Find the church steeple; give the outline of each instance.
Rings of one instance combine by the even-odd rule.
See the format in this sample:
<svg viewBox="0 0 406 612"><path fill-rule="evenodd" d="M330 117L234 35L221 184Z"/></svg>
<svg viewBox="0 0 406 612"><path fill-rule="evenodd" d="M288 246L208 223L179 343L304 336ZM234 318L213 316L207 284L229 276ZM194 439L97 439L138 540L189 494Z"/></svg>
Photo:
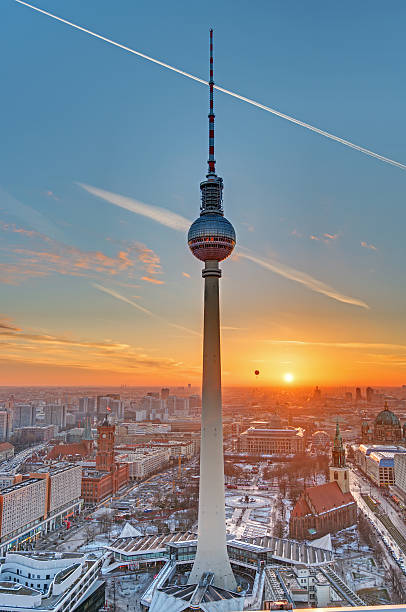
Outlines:
<svg viewBox="0 0 406 612"><path fill-rule="evenodd" d="M338 419L336 425L336 432L332 449L332 462L329 470L330 472L330 482L336 482L343 493L347 493L350 491L349 484L349 470L346 464L346 456L342 438L339 427Z"/></svg>
<svg viewBox="0 0 406 612"><path fill-rule="evenodd" d="M338 420L337 419L336 426L336 432L332 452L332 467L337 468L346 468L346 460L345 449L344 449L342 437L340 432Z"/></svg>

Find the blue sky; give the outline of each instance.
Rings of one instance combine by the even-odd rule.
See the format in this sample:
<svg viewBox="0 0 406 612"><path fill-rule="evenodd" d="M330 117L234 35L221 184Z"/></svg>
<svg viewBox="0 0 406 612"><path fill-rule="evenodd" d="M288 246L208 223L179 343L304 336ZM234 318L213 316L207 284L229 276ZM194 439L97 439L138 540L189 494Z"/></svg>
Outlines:
<svg viewBox="0 0 406 612"><path fill-rule="evenodd" d="M199 212L199 182L206 172L208 89L8 0L1 6L1 79L2 143L0 158L0 264L1 316L19 330L6 337L3 377L0 382L98 382L109 371L114 381L141 383L160 377L164 383L187 376L199 381L200 337L173 328L168 322L201 331L201 281L199 264L190 256L181 233L86 193L79 182L194 218ZM371 344L406 345L404 263L405 171L365 156L223 94L215 94L217 171L225 180L225 212L236 227L239 243L259 258L302 272L341 293L368 304L369 309L344 303L239 257L223 264L223 325L239 329L225 330L223 352L226 381L248 380L254 361L262 363L269 382L277 381L287 354L268 344L275 340L331 343L331 347L288 353L298 381L332 380L320 368L326 358L340 381L402 382L405 349L367 348ZM208 28L214 28L216 83L406 164L403 75L405 6L403 2L218 2L210 15L210 6L195 2L41 0L35 5L203 78L207 78ZM98 367L72 347L68 356L57 343L67 338L93 343L105 340L128 345L134 368L117 358L111 368L107 356L97 355ZM148 309L154 317L94 287L97 282ZM337 342L365 343L358 351L333 347ZM54 337L53 354L44 352L42 335Z"/></svg>

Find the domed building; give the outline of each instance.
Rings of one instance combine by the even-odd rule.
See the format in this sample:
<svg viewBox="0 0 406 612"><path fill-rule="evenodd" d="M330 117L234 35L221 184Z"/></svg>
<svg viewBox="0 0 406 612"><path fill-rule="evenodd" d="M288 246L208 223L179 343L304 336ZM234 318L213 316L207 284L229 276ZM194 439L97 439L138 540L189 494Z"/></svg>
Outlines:
<svg viewBox="0 0 406 612"><path fill-rule="evenodd" d="M406 431L406 425L405 423L402 429L399 418L388 408L387 402L385 402L384 409L377 416L372 427L368 420L363 420L361 427L361 436L362 442L379 443L385 443L390 444L397 443L405 439Z"/></svg>

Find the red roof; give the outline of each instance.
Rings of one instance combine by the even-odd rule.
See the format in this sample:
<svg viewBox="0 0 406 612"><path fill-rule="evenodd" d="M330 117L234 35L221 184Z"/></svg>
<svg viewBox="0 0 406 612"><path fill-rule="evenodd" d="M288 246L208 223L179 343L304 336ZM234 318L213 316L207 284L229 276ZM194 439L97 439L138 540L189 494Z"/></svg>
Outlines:
<svg viewBox="0 0 406 612"><path fill-rule="evenodd" d="M320 514L324 512L332 511L336 508L347 505L351 503L356 503L351 493L343 493L336 482L331 482L326 484L310 488L305 491L299 499L292 512L292 517L297 517L304 516L308 514L312 514L314 509L315 514Z"/></svg>
<svg viewBox="0 0 406 612"><path fill-rule="evenodd" d="M3 451L10 450L14 448L14 447L11 443L7 442L3 442L1 443L0 444L0 452Z"/></svg>
<svg viewBox="0 0 406 612"><path fill-rule="evenodd" d="M89 448L86 440L81 442L68 444L58 444L53 447L48 454L48 459L56 459L56 458L76 455L80 455L82 457L87 457L89 454Z"/></svg>
<svg viewBox="0 0 406 612"><path fill-rule="evenodd" d="M295 505L291 513L291 517L302 517L312 513L309 507L302 494L301 496Z"/></svg>

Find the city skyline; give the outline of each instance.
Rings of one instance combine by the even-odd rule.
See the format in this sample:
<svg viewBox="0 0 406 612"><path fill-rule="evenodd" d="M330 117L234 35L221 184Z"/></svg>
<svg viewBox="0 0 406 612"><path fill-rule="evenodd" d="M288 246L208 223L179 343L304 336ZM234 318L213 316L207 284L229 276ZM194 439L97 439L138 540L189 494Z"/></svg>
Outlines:
<svg viewBox="0 0 406 612"><path fill-rule="evenodd" d="M185 231L199 202L198 182L204 169L206 89L124 53L10 1L4 10L9 24L2 45L11 62L3 70L13 92L4 102L8 148L2 155L0 229L1 345L1 385L199 384L201 368L201 310L195 297L200 290L199 273L188 253ZM401 385L405 365L406 335L403 324L405 289L402 283L403 171L350 150L219 94L216 103L222 119L217 135L218 172L226 178L225 203L235 222L240 247L229 261L221 291L225 315L222 331L224 385ZM259 40L251 17L238 5L229 24L226 2L215 17L219 38L218 83L397 160L404 161L404 127L396 121L404 90L398 80L401 40L399 26L372 2L368 15L356 7L345 6L341 12L314 4L315 22L300 8L292 21L291 6L276 2L274 10L260 4L264 25L255 23L265 35L266 23L273 35ZM167 15L167 26L151 33L154 12L145 2L135 33L131 27L138 16L131 2L123 2L121 14L109 15L108 4L71 2L68 7L45 1L37 5L194 74L205 75L204 39L209 23L191 7L182 4L185 22L175 27L175 16ZM345 20L352 16L345 53L338 45L341 34L333 19ZM387 43L385 55L378 44L365 50L365 36L379 36ZM290 25L289 51L272 61ZM22 40L33 49L30 56L18 45ZM385 39L385 25L394 29L390 40ZM246 24L243 47L238 29ZM399 20L406 10L398 3ZM368 27L358 39L366 18Z"/></svg>

